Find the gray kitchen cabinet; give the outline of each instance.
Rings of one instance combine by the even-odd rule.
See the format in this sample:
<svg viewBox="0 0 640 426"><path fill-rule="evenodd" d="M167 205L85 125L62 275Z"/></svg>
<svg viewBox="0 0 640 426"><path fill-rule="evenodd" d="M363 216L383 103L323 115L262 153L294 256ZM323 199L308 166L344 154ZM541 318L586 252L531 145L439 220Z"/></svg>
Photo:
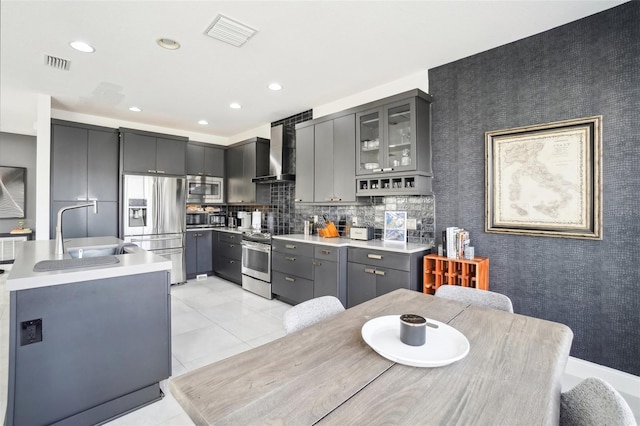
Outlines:
<svg viewBox="0 0 640 426"><path fill-rule="evenodd" d="M338 247L326 245L316 245L314 249L313 271L314 279L314 291L313 298L330 295L338 298L345 307L347 304L347 250L345 247Z"/></svg>
<svg viewBox="0 0 640 426"><path fill-rule="evenodd" d="M429 250L422 250L411 253L398 252L348 247L347 307L349 308L379 296L400 288L404 288L417 291L421 288L422 272L422 258Z"/></svg>
<svg viewBox="0 0 640 426"><path fill-rule="evenodd" d="M314 126L309 126L296 129L296 171L295 202L314 202L314 185L315 179L314 175L315 171L314 158Z"/></svg>
<svg viewBox="0 0 640 426"><path fill-rule="evenodd" d="M212 230L203 230L199 231L195 230L186 232L186 245L185 250L187 279L191 279L201 274L209 274L213 273Z"/></svg>
<svg viewBox="0 0 640 426"><path fill-rule="evenodd" d="M314 246L310 244L274 239L272 242L272 293L281 299L289 303L297 304L314 298L313 267Z"/></svg>
<svg viewBox="0 0 640 426"><path fill-rule="evenodd" d="M202 144L190 143L187 144L187 175L198 175L220 177L225 177L225 151L222 147L207 146Z"/></svg>
<svg viewBox="0 0 640 426"><path fill-rule="evenodd" d="M242 255L241 242L242 238L241 234L217 231L218 239L215 252L213 253L214 265L214 270L215 274L224 278L237 284L241 284L242 280L241 269L241 263Z"/></svg>
<svg viewBox="0 0 640 426"><path fill-rule="evenodd" d="M172 136L121 128L121 136L122 140L121 155L122 173L160 174L184 176L186 172L186 146L187 138Z"/></svg>
<svg viewBox="0 0 640 426"><path fill-rule="evenodd" d="M315 151L314 196L316 202L352 202L356 202L355 177L355 114L351 114L315 125Z"/></svg>
<svg viewBox="0 0 640 426"><path fill-rule="evenodd" d="M268 174L269 162L269 140L261 138L253 138L230 146L226 151L226 160L227 202L230 204L266 204L270 202L269 185L252 183L252 179L258 176L264 176Z"/></svg>
<svg viewBox="0 0 640 426"><path fill-rule="evenodd" d="M57 223L57 213L60 208L88 202L95 199L98 203L97 214L94 214L92 208L77 209L66 211L63 216L63 230L65 238L75 238L97 236L118 236L118 137L116 129L112 129L57 120L52 120L51 137L51 180L50 209L50 238L55 238L55 230Z"/></svg>
<svg viewBox="0 0 640 426"><path fill-rule="evenodd" d="M419 172L431 175L430 122L430 96L420 92L424 96L414 96L358 112L356 116L356 138L357 144L356 175L365 175L396 172Z"/></svg>
<svg viewBox="0 0 640 426"><path fill-rule="evenodd" d="M346 267L347 255L346 248L329 245L320 245L296 242L287 240L273 239L272 244L272 293L285 301L296 304L317 297L328 295L337 297L346 306Z"/></svg>
<svg viewBox="0 0 640 426"><path fill-rule="evenodd" d="M301 168L299 162L297 168L296 201L301 202L311 201L316 203L337 202L356 202L355 167L355 113L309 125L304 123L296 129L297 161L306 161ZM299 188L301 180L303 185Z"/></svg>

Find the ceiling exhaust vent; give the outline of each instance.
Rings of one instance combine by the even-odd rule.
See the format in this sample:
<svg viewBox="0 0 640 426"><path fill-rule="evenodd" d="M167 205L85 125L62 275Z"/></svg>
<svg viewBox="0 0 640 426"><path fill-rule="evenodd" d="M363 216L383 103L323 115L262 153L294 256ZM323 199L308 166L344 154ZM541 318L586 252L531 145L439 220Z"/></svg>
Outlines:
<svg viewBox="0 0 640 426"><path fill-rule="evenodd" d="M247 25L222 15L218 15L204 33L211 37L237 47L241 46L258 31L257 30Z"/></svg>
<svg viewBox="0 0 640 426"><path fill-rule="evenodd" d="M70 61L66 59L56 57L49 55L45 55L45 65L49 66L50 67L62 70L68 71L70 67Z"/></svg>

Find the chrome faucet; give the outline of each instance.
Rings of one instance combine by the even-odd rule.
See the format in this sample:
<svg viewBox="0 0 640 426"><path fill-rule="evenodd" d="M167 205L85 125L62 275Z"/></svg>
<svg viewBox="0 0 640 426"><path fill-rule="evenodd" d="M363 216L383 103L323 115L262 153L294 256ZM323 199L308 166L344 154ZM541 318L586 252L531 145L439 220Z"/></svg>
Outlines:
<svg viewBox="0 0 640 426"><path fill-rule="evenodd" d="M63 213L67 210L86 207L93 207L94 214L97 214L97 200L93 200L91 203L87 203L60 208L57 214L56 236L55 247L55 255L62 256L64 252L62 230L62 217Z"/></svg>

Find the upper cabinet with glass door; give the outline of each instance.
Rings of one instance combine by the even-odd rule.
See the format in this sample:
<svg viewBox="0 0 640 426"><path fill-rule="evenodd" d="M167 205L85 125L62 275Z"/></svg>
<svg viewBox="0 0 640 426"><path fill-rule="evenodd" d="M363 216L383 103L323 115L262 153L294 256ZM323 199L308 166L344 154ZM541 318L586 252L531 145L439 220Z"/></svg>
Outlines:
<svg viewBox="0 0 640 426"><path fill-rule="evenodd" d="M356 140L358 145L356 150L357 158L356 171L358 175L416 171L426 175L431 175L430 128L430 101L422 97L413 97L381 106L375 109L363 111L357 114Z"/></svg>

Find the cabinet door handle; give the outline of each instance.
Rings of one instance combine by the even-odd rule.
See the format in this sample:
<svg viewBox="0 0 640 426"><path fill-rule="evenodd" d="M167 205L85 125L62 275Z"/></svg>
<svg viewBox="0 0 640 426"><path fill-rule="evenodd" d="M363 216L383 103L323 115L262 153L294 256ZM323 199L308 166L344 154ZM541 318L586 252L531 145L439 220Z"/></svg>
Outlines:
<svg viewBox="0 0 640 426"><path fill-rule="evenodd" d="M383 271L377 270L376 269L374 273L377 275L384 276L385 274L385 272Z"/></svg>
<svg viewBox="0 0 640 426"><path fill-rule="evenodd" d="M368 254L367 257L371 259L383 260L383 256L382 255L372 254Z"/></svg>
<svg viewBox="0 0 640 426"><path fill-rule="evenodd" d="M328 250L323 250L325 249L321 250L321 253L324 254L328 255L332 253Z"/></svg>
<svg viewBox="0 0 640 426"><path fill-rule="evenodd" d="M156 170L153 170L149 169L148 172L151 173L156 173Z"/></svg>
<svg viewBox="0 0 640 426"><path fill-rule="evenodd" d="M229 246L230 248L234 248L236 246L234 244L230 244Z"/></svg>
<svg viewBox="0 0 640 426"><path fill-rule="evenodd" d="M375 270L371 268L366 268L365 267L364 272L372 274L376 273L375 272Z"/></svg>
<svg viewBox="0 0 640 426"><path fill-rule="evenodd" d="M235 263L235 261L233 260L229 260L230 265L231 264Z"/></svg>
<svg viewBox="0 0 640 426"><path fill-rule="evenodd" d="M379 169L372 169L374 173L375 172L383 172L383 169L381 168L377 168Z"/></svg>
<svg viewBox="0 0 640 426"><path fill-rule="evenodd" d="M166 172L163 170L157 170L156 172L160 174L164 174Z"/></svg>
<svg viewBox="0 0 640 426"><path fill-rule="evenodd" d="M204 173L202 172L198 172L198 175L204 175Z"/></svg>
<svg viewBox="0 0 640 426"><path fill-rule="evenodd" d="M287 276L285 276L285 280L291 282L295 282L295 279Z"/></svg>
<svg viewBox="0 0 640 426"><path fill-rule="evenodd" d="M286 260L290 261L294 261L297 259L294 257L285 257Z"/></svg>
<svg viewBox="0 0 640 426"><path fill-rule="evenodd" d="M286 243L285 248L290 249L295 249L296 247L296 246L291 244L287 244Z"/></svg>
<svg viewBox="0 0 640 426"><path fill-rule="evenodd" d="M392 171L395 170L391 167L387 168L382 168L381 171L384 172Z"/></svg>

